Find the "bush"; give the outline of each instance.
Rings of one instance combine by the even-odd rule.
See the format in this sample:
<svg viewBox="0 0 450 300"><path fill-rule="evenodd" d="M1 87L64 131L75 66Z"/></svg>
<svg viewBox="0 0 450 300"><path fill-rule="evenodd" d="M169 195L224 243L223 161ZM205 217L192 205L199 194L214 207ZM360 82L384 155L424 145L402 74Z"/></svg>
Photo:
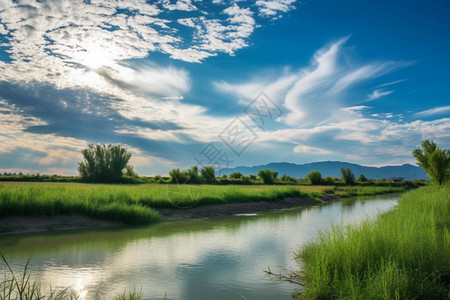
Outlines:
<svg viewBox="0 0 450 300"><path fill-rule="evenodd" d="M355 177L353 173L350 168L341 168L342 179L345 183L347 185L353 185L355 182Z"/></svg>
<svg viewBox="0 0 450 300"><path fill-rule="evenodd" d="M212 184L216 182L215 171L214 167L210 166L206 166L202 168L200 172L202 178L205 183Z"/></svg>
<svg viewBox="0 0 450 300"><path fill-rule="evenodd" d="M124 171L127 166L128 162L132 154L120 145L95 145L91 144L88 148L83 150L82 153L84 157L83 161L79 163L78 170L83 180L87 182L108 183L117 183L121 181Z"/></svg>
<svg viewBox="0 0 450 300"><path fill-rule="evenodd" d="M306 175L308 179L312 185L320 185L322 180L321 173L318 171L313 171Z"/></svg>
<svg viewBox="0 0 450 300"><path fill-rule="evenodd" d="M278 174L278 172L274 172L268 169L263 169L265 170L259 170L258 172L258 176L263 180L264 184L273 184Z"/></svg>

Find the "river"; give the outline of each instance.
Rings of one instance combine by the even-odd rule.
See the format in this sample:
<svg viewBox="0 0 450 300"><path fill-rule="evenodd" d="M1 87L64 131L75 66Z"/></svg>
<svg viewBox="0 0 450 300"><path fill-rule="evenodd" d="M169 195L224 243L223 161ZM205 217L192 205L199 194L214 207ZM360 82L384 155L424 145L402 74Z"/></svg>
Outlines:
<svg viewBox="0 0 450 300"><path fill-rule="evenodd" d="M348 199L318 206L250 215L198 220L186 220L167 222L141 227L100 230L84 230L0 236L0 250L16 272L20 273L29 259L29 273L44 287L50 286L54 289L70 287L77 291L80 299L112 299L114 295L126 289L142 291L144 299L227 299L291 299L291 295L298 286L288 283L271 280L263 271L269 267L274 273L298 267L293 259L294 252L306 243L315 239L320 230L327 230L333 224L344 224L374 217L380 212L388 210L396 205L399 196L380 196L370 198ZM0 269L6 269L2 263Z"/></svg>

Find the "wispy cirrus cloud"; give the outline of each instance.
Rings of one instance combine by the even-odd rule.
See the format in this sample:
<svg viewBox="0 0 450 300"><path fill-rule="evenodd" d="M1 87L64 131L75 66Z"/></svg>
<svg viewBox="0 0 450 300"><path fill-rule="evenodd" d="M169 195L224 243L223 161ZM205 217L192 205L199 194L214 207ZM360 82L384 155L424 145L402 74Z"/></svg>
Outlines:
<svg viewBox="0 0 450 300"><path fill-rule="evenodd" d="M384 91L381 89L376 89L370 94L368 96L366 101L372 101L380 98L391 94L394 93L394 90L390 90Z"/></svg>
<svg viewBox="0 0 450 300"><path fill-rule="evenodd" d="M440 106L442 107L438 107L430 109L415 113L414 115L417 117L427 117L439 115L450 114L450 106Z"/></svg>
<svg viewBox="0 0 450 300"><path fill-rule="evenodd" d="M267 78L257 78L245 83L234 84L218 80L214 84L218 90L246 99L251 99L259 91L264 90L288 111L282 119L287 125L304 127L317 125L335 118L341 118L340 109L350 106L354 106L354 103L349 103L345 96L347 91L362 82L374 79L411 65L409 62L383 61L368 63L355 62L356 67L349 63L343 64L340 59L345 51L344 46L349 37L345 37L326 46L316 51L309 65L296 71L289 70L280 75ZM384 92L380 89L372 93L372 100L392 93L392 91Z"/></svg>

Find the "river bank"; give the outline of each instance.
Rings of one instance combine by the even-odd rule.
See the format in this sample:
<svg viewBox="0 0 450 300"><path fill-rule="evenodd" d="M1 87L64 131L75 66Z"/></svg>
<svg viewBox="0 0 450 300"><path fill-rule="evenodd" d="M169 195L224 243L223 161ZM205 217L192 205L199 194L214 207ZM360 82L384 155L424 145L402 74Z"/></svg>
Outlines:
<svg viewBox="0 0 450 300"><path fill-rule="evenodd" d="M302 282L303 287L298 299L435 299L449 299L450 289L450 185L444 186L428 186L403 194L398 203L398 208L383 214L374 220L367 220L360 224L335 227L330 231L322 232L317 240L301 248L296 256L299 271L291 274L298 282Z"/></svg>
<svg viewBox="0 0 450 300"><path fill-rule="evenodd" d="M238 215L259 213L264 212L316 205L325 202L333 201L339 199L338 195L330 194L326 194L321 197L320 201L316 199L307 197L289 197L279 201L273 202L266 201L242 203L219 204L187 208L169 209L159 209L155 210L159 213L159 220L162 222L186 219L199 219ZM22 216L15 216L5 217L0 219L0 235L52 231L116 227L127 226L122 222L115 222L96 219L77 214L73 215L61 215L44 217Z"/></svg>
<svg viewBox="0 0 450 300"><path fill-rule="evenodd" d="M133 225L144 225L164 221L198 218L208 218L241 214L247 214L312 205L352 195L371 195L405 191L397 187L340 187L336 189L332 186L283 186L269 185L249 186L181 185L112 185L66 184L1 183L0 188L0 234L56 230L62 230Z"/></svg>

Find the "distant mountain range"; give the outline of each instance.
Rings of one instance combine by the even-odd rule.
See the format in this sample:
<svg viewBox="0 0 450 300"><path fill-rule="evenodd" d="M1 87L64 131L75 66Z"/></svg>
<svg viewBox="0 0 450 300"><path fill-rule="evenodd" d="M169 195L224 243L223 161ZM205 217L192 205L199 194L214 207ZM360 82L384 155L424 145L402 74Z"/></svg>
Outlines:
<svg viewBox="0 0 450 300"><path fill-rule="evenodd" d="M313 171L319 171L322 175L322 177L331 176L341 178L340 168L350 168L357 178L361 174L370 179L380 179L384 178L388 179L394 177L402 177L406 180L423 179L428 179L426 173L419 167L408 164L397 166L369 167L351 163L336 161L323 161L304 164L297 164L284 162L272 163L252 167L244 166L240 166L232 168L222 169L220 174L229 174L235 172L239 172L244 175L255 174L262 169L269 169L273 171L278 171L280 176L284 174L292 176L296 178L304 178L309 173Z"/></svg>

